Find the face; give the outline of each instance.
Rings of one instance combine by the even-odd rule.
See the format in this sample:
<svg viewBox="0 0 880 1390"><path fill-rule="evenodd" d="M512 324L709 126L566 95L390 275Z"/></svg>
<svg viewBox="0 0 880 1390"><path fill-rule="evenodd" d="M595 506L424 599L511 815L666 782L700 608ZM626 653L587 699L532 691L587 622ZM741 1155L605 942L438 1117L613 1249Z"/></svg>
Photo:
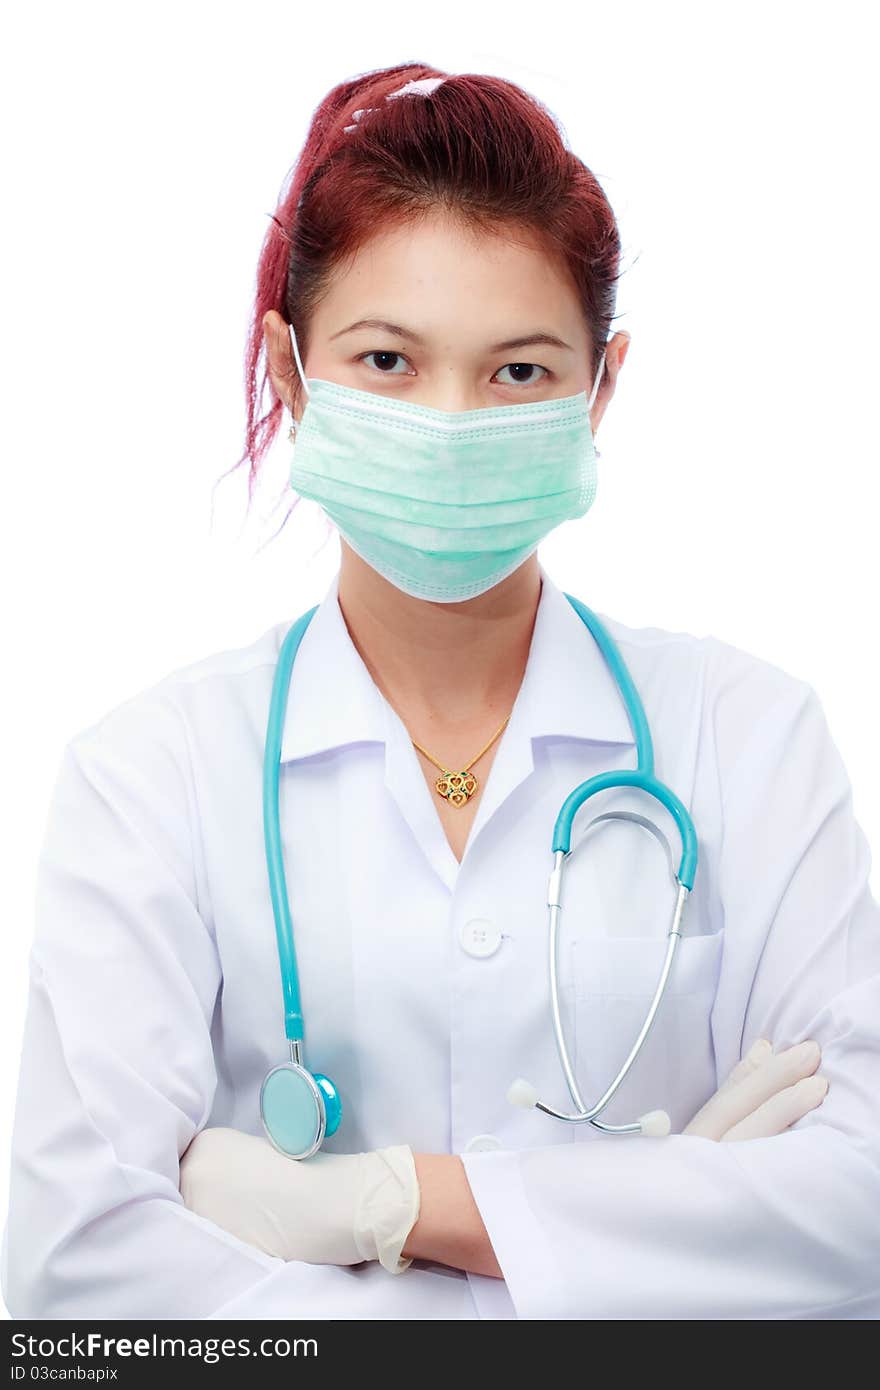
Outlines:
<svg viewBox="0 0 880 1390"><path fill-rule="evenodd" d="M377 235L334 275L330 288L314 312L304 366L306 375L451 412L563 397L592 389L591 344L574 287L539 244L518 230L515 241L468 230L446 212L436 211L418 223ZM299 421L307 399L303 390L293 397L298 377L287 324L274 309L263 318L271 380L281 398ZM629 334L618 332L607 346L606 367L590 417L594 435L610 399L629 344Z"/></svg>

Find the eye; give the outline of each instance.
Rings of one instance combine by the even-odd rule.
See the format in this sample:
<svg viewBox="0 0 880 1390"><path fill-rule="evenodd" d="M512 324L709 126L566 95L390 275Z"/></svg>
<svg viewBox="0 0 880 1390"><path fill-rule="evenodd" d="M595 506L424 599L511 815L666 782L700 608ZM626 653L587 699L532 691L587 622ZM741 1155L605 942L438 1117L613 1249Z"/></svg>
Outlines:
<svg viewBox="0 0 880 1390"><path fill-rule="evenodd" d="M376 365L375 370L383 373L387 375L407 374L390 370L387 360L392 359L405 364L406 360L403 355L397 352L388 350L373 350L365 354L361 354L358 360L363 361L370 357L374 357L380 359L380 363Z"/></svg>
<svg viewBox="0 0 880 1390"><path fill-rule="evenodd" d="M524 362L507 364L499 370L503 372L509 370L518 374L523 373L527 375L517 375L513 382L501 381L500 384L507 385L532 386L538 384L544 377L534 377L533 373L537 370L545 375L549 374L546 369L538 364Z"/></svg>

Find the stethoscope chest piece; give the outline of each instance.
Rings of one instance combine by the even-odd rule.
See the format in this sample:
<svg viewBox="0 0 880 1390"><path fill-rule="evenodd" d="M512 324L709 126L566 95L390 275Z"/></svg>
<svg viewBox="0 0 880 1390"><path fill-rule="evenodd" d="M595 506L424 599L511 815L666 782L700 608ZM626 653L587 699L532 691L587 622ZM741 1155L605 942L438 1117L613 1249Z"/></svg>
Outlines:
<svg viewBox="0 0 880 1390"><path fill-rule="evenodd" d="M290 1158L301 1159L309 1157L319 1149L325 1138L334 1134L340 1124L342 1108L338 1093L333 1083L321 1073L311 1073L304 1067L288 1061L272 1069L265 1077L260 1091L260 1112L264 1130L275 1148Z"/></svg>

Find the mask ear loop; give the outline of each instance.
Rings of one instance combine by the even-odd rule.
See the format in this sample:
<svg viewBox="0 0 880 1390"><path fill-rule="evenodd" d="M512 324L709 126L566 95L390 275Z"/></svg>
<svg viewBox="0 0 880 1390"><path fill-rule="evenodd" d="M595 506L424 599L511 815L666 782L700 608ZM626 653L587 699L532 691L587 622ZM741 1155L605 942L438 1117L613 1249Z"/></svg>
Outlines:
<svg viewBox="0 0 880 1390"><path fill-rule="evenodd" d="M588 403L588 409L592 409L596 398L606 364L606 352L603 351L602 359L596 376Z"/></svg>
<svg viewBox="0 0 880 1390"><path fill-rule="evenodd" d="M603 373L606 367L606 350L603 350L602 359L599 366L588 403L588 411L591 411L596 398L601 381ZM595 447L595 434L591 429L594 441L594 449L597 460L601 456L601 451Z"/></svg>
<svg viewBox="0 0 880 1390"><path fill-rule="evenodd" d="M307 397L311 397L306 379L306 375L300 357L296 337L292 322L289 326L289 331L292 348L300 379ZM289 432L289 438L293 443L297 427L297 422L291 410L291 426Z"/></svg>

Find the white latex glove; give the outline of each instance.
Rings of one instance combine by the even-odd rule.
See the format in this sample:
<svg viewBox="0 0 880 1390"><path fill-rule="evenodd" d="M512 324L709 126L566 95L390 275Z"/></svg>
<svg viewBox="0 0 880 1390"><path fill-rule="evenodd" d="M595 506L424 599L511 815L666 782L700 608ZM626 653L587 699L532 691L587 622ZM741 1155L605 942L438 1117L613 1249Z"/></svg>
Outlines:
<svg viewBox="0 0 880 1390"><path fill-rule="evenodd" d="M179 1187L187 1207L245 1241L280 1259L345 1265L376 1259L391 1273L402 1273L413 1262L400 1254L420 1211L420 1194L413 1154L408 1144L363 1153L334 1155L321 1150L304 1160L293 1160L276 1150L268 1139L225 1127L208 1127L197 1133L181 1159Z"/></svg>
<svg viewBox="0 0 880 1390"><path fill-rule="evenodd" d="M819 1044L810 1040L774 1054L769 1039L758 1040L682 1132L718 1141L735 1141L773 1136L782 1132L821 1102L829 1089L826 1077L814 1075L821 1059Z"/></svg>

